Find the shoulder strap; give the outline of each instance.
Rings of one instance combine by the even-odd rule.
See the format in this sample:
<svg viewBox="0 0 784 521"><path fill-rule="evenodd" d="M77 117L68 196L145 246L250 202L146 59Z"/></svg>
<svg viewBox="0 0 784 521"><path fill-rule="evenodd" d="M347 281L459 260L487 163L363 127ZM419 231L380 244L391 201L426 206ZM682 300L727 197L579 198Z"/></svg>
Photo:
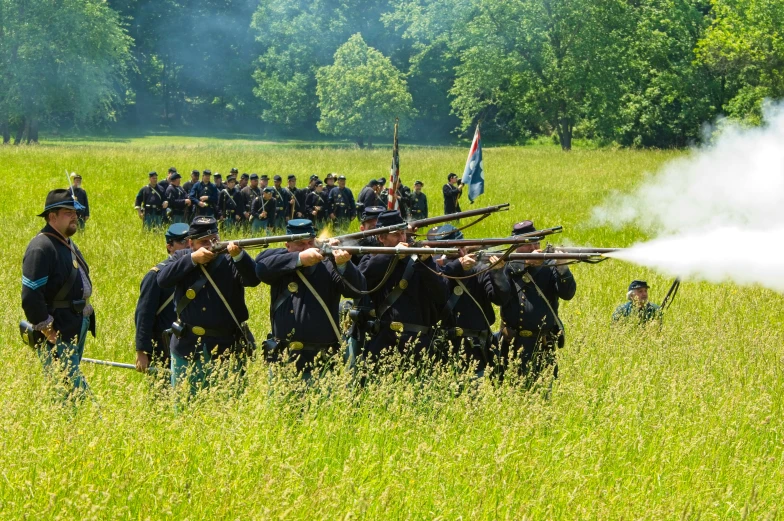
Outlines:
<svg viewBox="0 0 784 521"><path fill-rule="evenodd" d="M300 279L311 292L317 300L326 314L332 327L338 341L340 341L342 335L328 307L321 297L315 289L299 269L296 272Z"/></svg>
<svg viewBox="0 0 784 521"><path fill-rule="evenodd" d="M202 276L194 282L186 292L179 300L176 307L176 313L178 320L183 311L203 288L206 285L207 281L206 277ZM221 255L214 262L216 263L210 268L212 269L219 265L223 258ZM190 293L191 297L188 297Z"/></svg>
<svg viewBox="0 0 784 521"><path fill-rule="evenodd" d="M528 273L528 278L535 289L539 295L546 304L548 308L552 314L556 323L562 332L566 332L562 322L547 298L542 291L535 282L532 277Z"/></svg>
<svg viewBox="0 0 784 521"><path fill-rule="evenodd" d="M461 280L455 279L458 285L463 288L465 294L467 294L473 301L476 305L486 322L488 329L492 329L492 325L483 310L482 307Z"/></svg>
<svg viewBox="0 0 784 521"><path fill-rule="evenodd" d="M403 275L400 282L395 287L387 296L379 308L378 318L384 317L384 315L400 297L407 286L410 279L413 273L416 255L412 255L407 260ZM400 285L405 280L405 284Z"/></svg>
<svg viewBox="0 0 784 521"><path fill-rule="evenodd" d="M200 265L201 270L206 278L221 300L235 323L238 329L241 331L247 342L251 343L250 339L247 336L244 329L238 320L231 307L217 286L208 272L203 265Z"/></svg>
<svg viewBox="0 0 784 521"><path fill-rule="evenodd" d="M74 251L70 249L72 260L74 265L69 274L68 278L53 299L56 301L60 301L64 300L73 287L77 277L78 271L76 267L76 256Z"/></svg>

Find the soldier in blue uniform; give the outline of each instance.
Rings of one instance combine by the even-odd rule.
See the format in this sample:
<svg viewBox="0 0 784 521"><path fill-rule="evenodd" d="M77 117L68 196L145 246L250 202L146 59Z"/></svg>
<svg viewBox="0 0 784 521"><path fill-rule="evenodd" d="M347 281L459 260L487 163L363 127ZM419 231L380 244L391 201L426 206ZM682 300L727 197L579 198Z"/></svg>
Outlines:
<svg viewBox="0 0 784 521"><path fill-rule="evenodd" d="M488 364L492 363L491 355L494 350L495 339L491 329L496 319L493 304L502 306L511 296L510 284L504 272L505 263L499 256L492 256L487 259L487 264L477 264L476 255L466 253L465 248L461 248L459 259L437 259L443 275L456 278L446 279L448 294L447 301L439 316L441 324L441 335L451 355L464 353L468 362L476 364L477 374L481 376ZM446 224L428 231L428 240L452 240L464 238L462 232L450 224Z"/></svg>
<svg viewBox="0 0 784 521"><path fill-rule="evenodd" d="M289 201L289 213L286 214L289 219L296 218L304 218L305 214L305 204L308 192L307 189L301 189L297 188L296 183L297 180L295 175L288 175L287 180L288 185L286 190L291 194L291 198Z"/></svg>
<svg viewBox="0 0 784 521"><path fill-rule="evenodd" d="M182 186L186 193L190 194L190 192L194 184L196 184L199 180L200 172L197 170L192 170L191 175L191 179L183 184Z"/></svg>
<svg viewBox="0 0 784 521"><path fill-rule="evenodd" d="M329 204L331 208L331 213L330 217L335 224L337 230L347 230L351 222L356 216L356 205L352 191L346 187L346 178L343 174L337 177L338 186L334 187L329 193Z"/></svg>
<svg viewBox="0 0 784 521"><path fill-rule="evenodd" d="M95 337L95 316L90 301L93 290L87 263L72 239L78 228L78 211L81 207L67 189L56 189L48 193L43 212L38 216L44 218L46 225L28 244L23 260L21 300L27 322L19 324L28 343L35 349L44 367L45 373L57 382L64 384L69 395L76 396L89 388L80 370L80 365L88 329Z"/></svg>
<svg viewBox="0 0 784 521"><path fill-rule="evenodd" d="M442 310L446 304L446 286L438 273L438 268L431 256L424 259L407 256L399 260L395 254L365 255L358 268L365 277L368 288L375 288L383 279L391 263L395 263L391 274L380 290L371 295L375 312L375 332L364 350L372 356L377 356L386 348L395 348L401 352L412 352L416 358L428 354L433 328L437 321L436 310ZM379 235L378 239L383 247L406 246L406 231L401 231ZM385 211L377 217L376 228L385 227L405 222L398 211Z"/></svg>
<svg viewBox="0 0 784 521"><path fill-rule="evenodd" d="M382 206L386 209L386 206L382 204L379 194L381 190L380 185L377 179L371 179L367 185L363 187L357 199L357 212L361 215L365 208Z"/></svg>
<svg viewBox="0 0 784 521"><path fill-rule="evenodd" d="M337 186L335 185L338 175L333 173L328 173L324 180L324 192L327 197L329 197L330 193Z"/></svg>
<svg viewBox="0 0 784 521"><path fill-rule="evenodd" d="M283 233L289 213L289 202L291 198L291 194L286 189L281 186L282 178L279 174L273 177L273 184L275 204L274 233L277 234L278 232Z"/></svg>
<svg viewBox="0 0 784 521"><path fill-rule="evenodd" d="M416 220L428 218L428 207L426 195L422 192L423 182L418 180L414 183L414 190L409 197L409 204L411 219Z"/></svg>
<svg viewBox="0 0 784 521"><path fill-rule="evenodd" d="M135 208L145 228L154 228L162 225L164 212L168 205L164 195L157 183L157 172L152 172L148 173L149 184L141 188L136 197L135 204Z"/></svg>
<svg viewBox="0 0 784 521"><path fill-rule="evenodd" d="M247 185L248 187L249 179L249 174L245 173L243 173L240 177L240 178L238 186L241 192ZM237 175L238 175L237 169L233 167L232 172L232 174Z"/></svg>
<svg viewBox="0 0 784 521"><path fill-rule="evenodd" d="M457 175L451 172L448 176L448 183L443 186L442 190L444 198L444 215L461 212L461 209L458 200L462 193L462 184Z"/></svg>
<svg viewBox="0 0 784 521"><path fill-rule="evenodd" d="M514 353L521 363L523 372L534 379L548 367L552 367L554 376L557 376L556 347L562 347L565 341L563 325L558 315L559 300L572 300L576 291L576 283L572 274L567 266L546 264L539 261L510 261L504 270L509 278L512 292L511 296L501 308L501 329L498 335L500 360L498 364L507 364ZM512 235L535 232L533 221L524 221L514 225ZM539 249L539 243L530 243L519 246L516 251L522 253L530 253Z"/></svg>
<svg viewBox="0 0 784 521"><path fill-rule="evenodd" d="M210 180L213 173L209 170L202 171L202 180L194 184L189 194L195 216L205 216L214 217L216 208L218 201L218 191L215 185Z"/></svg>
<svg viewBox="0 0 784 521"><path fill-rule="evenodd" d="M262 193L259 187L259 179L258 174L255 173L249 176L250 184L243 188L241 192L244 199L244 209L245 221L249 227L252 223L251 214L251 209L254 202L257 198L261 197Z"/></svg>
<svg viewBox="0 0 784 521"><path fill-rule="evenodd" d="M80 230L84 229L87 220L89 220L90 215L88 198L85 190L81 187L82 181L82 176L76 173L71 174L72 183L71 192L73 197L77 197L75 198L84 209L77 211L78 219L78 226Z"/></svg>
<svg viewBox="0 0 784 521"><path fill-rule="evenodd" d="M151 365L168 368L170 363L168 332L176 318L174 302L174 288L162 289L157 282L157 276L165 264L171 260L173 253L188 247L187 238L189 227L186 223L177 223L171 225L165 233L167 258L149 270L142 280L135 313L136 332L135 336L136 356L136 369L141 372L146 372Z"/></svg>
<svg viewBox="0 0 784 521"><path fill-rule="evenodd" d="M256 276L254 260L235 243L229 243L227 253L214 254L210 248L219 237L216 219L206 216L196 216L188 231L189 247L174 253L170 261L163 266L157 276L158 285L163 289L174 288L174 301L177 320L172 327L174 336L170 344L171 358L172 385L186 381L192 393L207 384L216 362L233 357L231 371L243 374L246 360L253 352L254 339L246 324L249 315L245 300L245 287L256 287L260 282Z"/></svg>
<svg viewBox="0 0 784 521"><path fill-rule="evenodd" d="M314 191L308 194L306 201L306 213L309 219L313 222L317 229L321 229L328 221L328 217L331 211L327 197L323 190L323 182L317 179L314 185Z"/></svg>
<svg viewBox="0 0 784 521"><path fill-rule="evenodd" d="M243 218L245 209L244 204L244 198L240 191L236 188L236 178L232 175L228 175L226 184L219 194L218 203L219 214L225 232L229 232L240 226Z"/></svg>
<svg viewBox="0 0 784 521"><path fill-rule="evenodd" d="M180 185L181 181L181 175L176 172L171 175L169 187L166 189L165 198L168 204L168 208L170 219L173 223L187 223L187 215L192 203L186 190Z"/></svg>
<svg viewBox="0 0 784 521"><path fill-rule="evenodd" d="M334 262L325 259L314 245L314 238L287 243L285 248L270 249L259 254L256 260L256 274L261 281L271 286L270 321L272 325L272 332L267 342L273 359L286 348L298 371L302 371L307 378L320 354L326 358L340 350L342 334L339 327L339 304L341 296L358 297L359 293L354 290L364 290L364 278L350 261L350 254L337 248L333 250ZM287 234L309 233L315 237L315 230L311 220L293 218L287 225Z"/></svg>
<svg viewBox="0 0 784 521"><path fill-rule="evenodd" d="M615 322L625 319L634 319L641 324L662 319L662 312L661 307L648 301L648 293L649 287L646 281L639 280L635 280L630 283L627 293L627 302L618 306L612 316L612 321Z"/></svg>
<svg viewBox="0 0 784 521"><path fill-rule="evenodd" d="M215 186L219 193L225 188L225 184L223 182L222 176L220 173L216 172L213 176L213 182Z"/></svg>
<svg viewBox="0 0 784 521"><path fill-rule="evenodd" d="M274 228L274 224L276 213L276 202L274 198L275 189L271 187L266 187L262 192L262 196L254 200L250 211L252 224L251 229L254 234L263 233L266 235L272 235Z"/></svg>

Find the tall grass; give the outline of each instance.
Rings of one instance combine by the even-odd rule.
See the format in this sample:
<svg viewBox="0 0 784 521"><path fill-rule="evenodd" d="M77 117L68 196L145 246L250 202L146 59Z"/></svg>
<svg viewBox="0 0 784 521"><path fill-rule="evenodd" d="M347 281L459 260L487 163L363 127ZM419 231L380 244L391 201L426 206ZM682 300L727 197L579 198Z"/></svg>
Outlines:
<svg viewBox="0 0 784 521"><path fill-rule="evenodd" d="M763 289L685 282L662 328L611 327L609 317L633 277L650 281L654 300L660 300L670 281L650 271L613 261L574 267L578 295L562 307L568 345L559 352L560 376L549 399L516 386L476 382L445 369L425 378L386 376L360 390L339 370L307 389L284 368L271 383L263 362L251 364L246 392L236 399L217 389L175 413L170 400L153 390L148 379L134 372L98 367L83 368L96 397L74 411L52 403L37 359L18 339L21 260L27 241L43 226L38 214L49 189L65 185L64 169L82 173L94 216L77 240L92 269L99 338L87 342L86 355L128 362L133 361L133 312L141 276L165 255L162 236L143 232L131 206L149 170L206 168L276 174L344 173L355 192L371 178L388 173L389 150L360 151L334 148L300 148L189 139L170 145L163 141L0 148L6 188L2 192L3 223L2 292L9 304L2 308L0 380L0 519L411 519L776 519L784 492L783 351L781 297ZM590 227L590 210L612 190L627 190L676 153L490 148L484 150L488 192L474 206L511 201L513 208L466 231L469 236L504 236L514 221L532 217L539 226L563 225L566 231L555 243L625 246L646 237L638 230ZM433 215L441 212L440 188L449 171L461 172L467 151L449 148L402 149L400 170L407 184L422 179ZM252 328L258 337L268 331L269 290L263 286L248 292Z"/></svg>

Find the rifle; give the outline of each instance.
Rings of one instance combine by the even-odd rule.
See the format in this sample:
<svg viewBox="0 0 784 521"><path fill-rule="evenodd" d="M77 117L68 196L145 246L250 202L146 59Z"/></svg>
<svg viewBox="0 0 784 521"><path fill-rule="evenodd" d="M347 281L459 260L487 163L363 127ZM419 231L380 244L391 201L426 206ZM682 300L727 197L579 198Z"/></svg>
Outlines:
<svg viewBox="0 0 784 521"><path fill-rule="evenodd" d="M337 236L332 238L342 242L356 240L372 236L404 230L408 228L408 222L394 225L351 233ZM329 239L325 239L326 243Z"/></svg>
<svg viewBox="0 0 784 521"><path fill-rule="evenodd" d="M334 250L338 249L343 250L353 255L372 254L412 255L457 255L459 252L457 248L441 248L407 247L388 247L366 246L339 246L333 247L326 245L322 245L320 249L323 255L332 255Z"/></svg>
<svg viewBox="0 0 784 521"><path fill-rule="evenodd" d="M610 253L622 250L625 248L601 248L579 247L566 247L556 246L554 247L558 252L569 253L596 253L601 254Z"/></svg>
<svg viewBox="0 0 784 521"><path fill-rule="evenodd" d="M438 240L432 241L428 240L415 242L417 246L446 247L454 247L458 248L465 247L482 247L504 245L512 245L533 243L541 241L541 236L534 236L532 237L520 235L504 238L461 239L447 240Z"/></svg>
<svg viewBox="0 0 784 521"><path fill-rule="evenodd" d="M675 298L677 294L681 281L680 277L676 277L663 300L661 306L660 306L663 312L671 305Z"/></svg>
<svg viewBox="0 0 784 521"><path fill-rule="evenodd" d="M607 257L601 253L597 252L568 253L554 252L532 252L530 253L513 253L508 256L508 260L512 261L517 260L539 260L543 261L552 260L557 260L578 261L592 263L596 263L607 259ZM499 254L503 252L488 252L486 253Z"/></svg>
<svg viewBox="0 0 784 521"><path fill-rule="evenodd" d="M504 204L495 205L477 209L459 212L436 217L417 220L407 223L411 229L416 229L423 228L469 217L482 216L476 221L468 225L469 226L488 216L493 213L509 210L510 203L502 203ZM537 236L542 235L537 230Z"/></svg>
<svg viewBox="0 0 784 521"><path fill-rule="evenodd" d="M312 239L313 235L309 233L302 234L275 236L263 237L237 240L235 241L222 241L214 243L212 249L212 253L220 253L224 251L228 248L228 243L233 242L243 248L265 247L270 244L276 243L293 242L303 240Z"/></svg>

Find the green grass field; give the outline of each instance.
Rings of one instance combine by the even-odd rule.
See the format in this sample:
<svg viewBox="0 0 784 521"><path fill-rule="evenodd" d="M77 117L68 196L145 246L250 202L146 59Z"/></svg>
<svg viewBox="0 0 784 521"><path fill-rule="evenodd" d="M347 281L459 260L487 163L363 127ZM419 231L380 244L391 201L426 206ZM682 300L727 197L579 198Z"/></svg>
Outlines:
<svg viewBox="0 0 784 521"><path fill-rule="evenodd" d="M661 330L610 326L610 316L632 278L648 279L654 300L659 302L671 281L655 273L615 261L574 267L578 295L562 307L568 343L559 353L560 375L549 400L514 386L483 383L459 393L466 380L445 372L420 382L405 378L385 378L360 392L349 390L341 373L304 391L295 379L283 378L271 392L263 362L251 365L248 390L237 400L216 392L175 413L171 401L157 397L145 377L130 370L84 367L98 404L86 402L76 413L51 403L38 360L19 340L21 260L26 244L43 225L40 213L47 190L65 185L64 170L81 172L94 216L76 240L92 268L99 338L87 340L86 356L133 362L133 315L139 283L146 271L166 255L162 237L142 232L132 201L149 170L206 168L276 174L344 173L356 194L371 176L387 175L391 157L389 149L365 151L186 138L0 148L4 176L1 293L6 299L0 332L0 518L7 519L661 519L777 519L784 494L784 346L782 297L764 289L685 282ZM468 236L504 236L515 221L532 217L539 226L564 225L566 232L553 242L578 245L625 246L646 238L639 230L590 226L591 209L613 191L627 191L678 152L601 151L511 148L485 148L487 192L475 206L511 201L511 212L491 217L469 231ZM463 172L466 148L402 148L401 173L407 184L424 180L432 214L441 214L440 188L449 171ZM262 286L249 292L250 325L259 338L268 331L268 289Z"/></svg>

